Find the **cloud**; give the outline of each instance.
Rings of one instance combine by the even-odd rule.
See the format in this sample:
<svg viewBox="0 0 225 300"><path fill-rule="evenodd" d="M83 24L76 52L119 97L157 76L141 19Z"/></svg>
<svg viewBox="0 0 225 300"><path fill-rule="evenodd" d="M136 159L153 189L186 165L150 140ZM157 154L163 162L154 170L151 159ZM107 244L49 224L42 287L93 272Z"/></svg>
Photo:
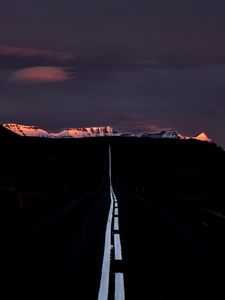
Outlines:
<svg viewBox="0 0 225 300"><path fill-rule="evenodd" d="M37 67L24 68L19 70L12 73L8 79L10 82L21 83L49 83L65 81L71 79L71 75L62 68L49 66L35 66Z"/></svg>
<svg viewBox="0 0 225 300"><path fill-rule="evenodd" d="M4 45L6 46L0 46L0 55L18 58L31 58L48 59L56 61L65 62L71 61L75 58L73 54L71 52L59 51L47 49L42 49L31 47L24 47L10 46Z"/></svg>
<svg viewBox="0 0 225 300"><path fill-rule="evenodd" d="M100 115L101 119L111 119L111 123L114 128L114 125L116 129L133 133L153 132L157 132L163 130L167 129L166 128L158 125L151 121L146 117L142 115L135 114L129 113L124 113L110 114L104 113Z"/></svg>
<svg viewBox="0 0 225 300"><path fill-rule="evenodd" d="M216 114L220 115L224 115L225 114L225 110L223 109L216 109L216 112L215 110Z"/></svg>

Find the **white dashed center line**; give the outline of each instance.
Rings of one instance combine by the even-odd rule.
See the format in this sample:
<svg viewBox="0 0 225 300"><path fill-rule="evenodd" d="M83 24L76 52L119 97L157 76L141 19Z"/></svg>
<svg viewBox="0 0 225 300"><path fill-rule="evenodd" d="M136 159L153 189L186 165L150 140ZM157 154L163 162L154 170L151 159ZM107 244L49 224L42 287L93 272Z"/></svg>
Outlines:
<svg viewBox="0 0 225 300"><path fill-rule="evenodd" d="M124 277L123 273L116 273L115 276L115 298L113 299L118 300L124 300L125 298L124 281Z"/></svg>
<svg viewBox="0 0 225 300"><path fill-rule="evenodd" d="M115 256L115 260L122 260L122 251L121 246L120 235L118 234L114 234L114 240Z"/></svg>
<svg viewBox="0 0 225 300"><path fill-rule="evenodd" d="M114 230L117 231L119 230L119 226L118 217L114 217Z"/></svg>
<svg viewBox="0 0 225 300"><path fill-rule="evenodd" d="M108 300L109 296L109 281L111 272L110 268L111 264L111 251L114 245L114 261L122 261L122 250L119 230L119 212L117 199L114 193L112 185L111 170L111 147L109 147L109 168L110 190L110 197L111 201L110 206L106 228L104 252L100 285L98 296L98 300ZM124 275L122 272L115 272L114 300L125 300ZM113 228L116 233L112 233L112 220L114 217L114 221ZM113 234L113 240L111 239ZM114 209L114 214L112 213Z"/></svg>

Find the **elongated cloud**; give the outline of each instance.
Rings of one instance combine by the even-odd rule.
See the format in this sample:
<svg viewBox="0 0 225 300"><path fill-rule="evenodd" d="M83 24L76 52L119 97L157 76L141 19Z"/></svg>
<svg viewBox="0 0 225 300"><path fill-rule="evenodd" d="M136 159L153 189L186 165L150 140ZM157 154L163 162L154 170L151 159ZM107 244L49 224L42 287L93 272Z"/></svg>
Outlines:
<svg viewBox="0 0 225 300"><path fill-rule="evenodd" d="M116 114L104 113L99 115L100 118L107 121L107 120L111 120L111 124L117 129L119 130L126 131L134 133L153 132L157 132L163 130L167 129L166 128L158 125L153 122L148 118L144 116L138 114L126 113L118 113Z"/></svg>
<svg viewBox="0 0 225 300"><path fill-rule="evenodd" d="M37 67L24 68L17 71L13 72L9 78L10 83L11 82L20 83L49 83L65 81L71 79L70 74L68 73L63 69L58 67L46 66L35 66Z"/></svg>
<svg viewBox="0 0 225 300"><path fill-rule="evenodd" d="M74 59L74 55L70 52L61 51L57 51L49 49L42 49L30 47L22 47L4 46L0 46L0 55L13 57L22 58L32 58L47 59L64 62L70 61Z"/></svg>

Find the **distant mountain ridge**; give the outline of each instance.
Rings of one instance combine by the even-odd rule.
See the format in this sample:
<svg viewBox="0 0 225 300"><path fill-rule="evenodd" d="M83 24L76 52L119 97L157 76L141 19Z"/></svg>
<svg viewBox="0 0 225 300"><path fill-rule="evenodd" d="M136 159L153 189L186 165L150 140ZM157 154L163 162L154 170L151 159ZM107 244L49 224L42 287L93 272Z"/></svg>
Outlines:
<svg viewBox="0 0 225 300"><path fill-rule="evenodd" d="M21 136L34 137L56 138L81 138L85 137L106 136L110 136L116 133L116 132L112 127L108 126L95 127L79 128L68 128L61 130L63 131L55 132L49 132L40 128L36 126L32 126L17 124L12 123L8 124L2 124L2 127L11 131Z"/></svg>
<svg viewBox="0 0 225 300"><path fill-rule="evenodd" d="M102 126L100 127L96 127L78 128L68 128L61 131L57 133L51 133L52 136L56 138L80 138L85 137L104 136L110 136L117 132L111 127L109 126Z"/></svg>
<svg viewBox="0 0 225 300"><path fill-rule="evenodd" d="M49 132L40 128L36 126L32 126L10 123L8 124L2 124L0 127L6 129L12 133L16 134L20 136L34 137L55 138L77 138L92 137L115 136L131 136L144 138L163 139L161 138L178 139L182 139L186 140L188 139L192 139L209 142L212 142L205 133L201 133L196 136L190 137L179 134L176 130L172 129L168 129L153 133L149 132L144 133L140 134L135 134L118 132L110 126L91 127L75 128L67 128L62 130L58 132Z"/></svg>
<svg viewBox="0 0 225 300"><path fill-rule="evenodd" d="M37 137L51 137L51 134L44 130L40 129L36 126L31 126L16 124L2 124L3 127L18 135L22 136Z"/></svg>
<svg viewBox="0 0 225 300"><path fill-rule="evenodd" d="M192 139L209 142L212 142L212 140L208 138L208 136L204 133L203 132L199 134L196 136L191 136L191 137L179 134L176 130L172 129L168 129L160 132L152 133L144 133L140 135L141 137L152 138L156 139L161 138L179 139L188 140L188 139Z"/></svg>

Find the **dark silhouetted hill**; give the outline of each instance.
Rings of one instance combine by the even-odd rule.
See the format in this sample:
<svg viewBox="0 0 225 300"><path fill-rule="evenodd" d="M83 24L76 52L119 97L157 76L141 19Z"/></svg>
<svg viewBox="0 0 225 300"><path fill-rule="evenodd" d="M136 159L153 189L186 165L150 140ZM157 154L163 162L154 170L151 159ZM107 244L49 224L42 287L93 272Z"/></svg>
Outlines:
<svg viewBox="0 0 225 300"><path fill-rule="evenodd" d="M0 125L0 137L10 138L11 137L15 137L13 138L19 137L18 135L10 130L6 129L4 126Z"/></svg>

